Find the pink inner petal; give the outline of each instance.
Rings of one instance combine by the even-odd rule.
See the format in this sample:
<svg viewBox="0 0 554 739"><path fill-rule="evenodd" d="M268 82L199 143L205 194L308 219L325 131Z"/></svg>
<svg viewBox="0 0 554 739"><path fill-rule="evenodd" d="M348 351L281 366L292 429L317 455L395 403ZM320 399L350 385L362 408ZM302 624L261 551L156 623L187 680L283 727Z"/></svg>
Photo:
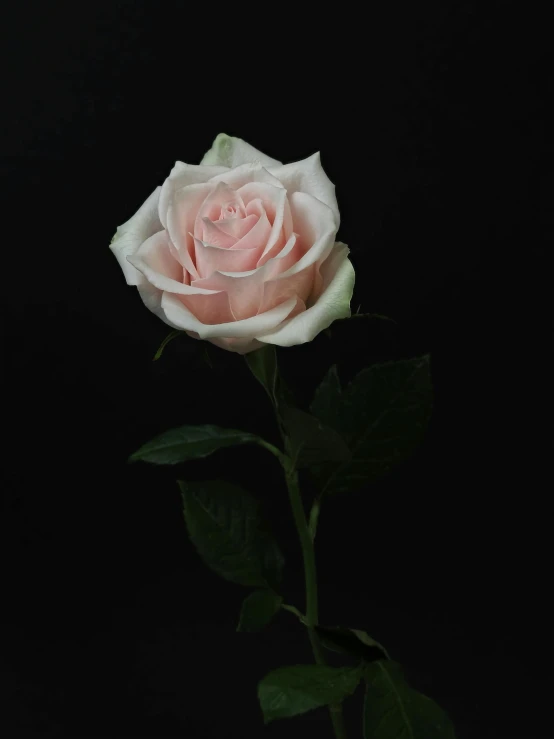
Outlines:
<svg viewBox="0 0 554 739"><path fill-rule="evenodd" d="M274 256L284 245L292 232L292 218L286 190L259 183L250 183L238 191L246 204L247 212L251 203L255 203L262 197L266 213L272 228L264 249L264 255L268 254L268 259Z"/></svg>
<svg viewBox="0 0 554 739"><path fill-rule="evenodd" d="M197 277L196 268L194 262L194 243L189 234L193 228L198 209L212 190L214 185L206 184L189 185L174 193L169 203L167 215L167 228L170 240L170 250L174 257L190 272L193 277Z"/></svg>
<svg viewBox="0 0 554 739"><path fill-rule="evenodd" d="M245 207L241 197L238 193L223 182L219 182L205 199L198 211L195 222L194 229L194 236L200 239L202 232L202 219L207 218L212 221L222 220L220 217L223 210L229 212L228 208L232 208L233 217L245 217Z"/></svg>
<svg viewBox="0 0 554 739"><path fill-rule="evenodd" d="M285 244L284 243L278 251L275 246L275 255L273 248L259 259L257 266L260 267L267 264L270 271L271 278L287 270L300 259L303 254L303 250L301 240L297 234L293 233ZM284 236L282 233L278 243L284 242Z"/></svg>
<svg viewBox="0 0 554 739"><path fill-rule="evenodd" d="M208 277L192 281L192 286L205 289L223 291L228 294L231 311L238 321L271 309L281 304L292 297L300 298L303 304L310 293L313 271L310 267L291 277L280 280L279 276L297 261L301 249L294 233L279 256L267 262L262 268L252 269L250 273L226 274L216 271Z"/></svg>
<svg viewBox="0 0 554 739"><path fill-rule="evenodd" d="M235 243L232 249L254 249L259 250L258 258L262 254L271 230L271 226L262 204L260 210L260 214L257 222L244 236Z"/></svg>
<svg viewBox="0 0 554 739"><path fill-rule="evenodd" d="M286 246L286 242L285 235L282 229L275 235L277 236L270 235L259 261L258 266L262 266L268 261L278 256ZM268 249L267 247L270 241L272 239L272 246Z"/></svg>
<svg viewBox="0 0 554 739"><path fill-rule="evenodd" d="M202 218L202 241L211 245L223 248L230 248L237 242L237 238L221 230L217 225L207 218Z"/></svg>
<svg viewBox="0 0 554 739"><path fill-rule="evenodd" d="M228 323L234 320L231 310L228 297L225 292L221 292L210 295L182 295L176 296L191 312L201 322L208 325L213 325L221 323Z"/></svg>
<svg viewBox="0 0 554 739"><path fill-rule="evenodd" d="M219 228L219 229L225 233L238 239L242 238L257 222L260 214L251 214L243 218L236 218L220 220L213 223Z"/></svg>
<svg viewBox="0 0 554 739"><path fill-rule="evenodd" d="M220 212L219 219L224 220L239 218L244 217L244 208L238 206L233 202L229 202L222 207Z"/></svg>
<svg viewBox="0 0 554 739"><path fill-rule="evenodd" d="M266 208L264 202L261 198L257 198L250 201L246 206L246 215L255 215L259 217L265 213L268 217L271 223L274 216L274 210L269 202L269 213Z"/></svg>
<svg viewBox="0 0 554 739"><path fill-rule="evenodd" d="M264 283L264 291L262 300L258 312L261 313L271 309L284 302L294 296L300 299L304 305L312 289L315 265L311 265L293 276L282 278L278 277Z"/></svg>
<svg viewBox="0 0 554 739"><path fill-rule="evenodd" d="M255 182L250 182L237 189L237 193L242 199L246 207L253 200L262 200L271 221L273 220L283 198L286 194L286 190L282 187L277 187L271 184Z"/></svg>
<svg viewBox="0 0 554 739"><path fill-rule="evenodd" d="M171 254L176 261L182 264L182 261L178 250L171 240L168 234L168 248Z"/></svg>
<svg viewBox="0 0 554 739"><path fill-rule="evenodd" d="M287 196L285 200L283 216L283 229L286 241L288 240L293 232L293 221L290 204Z"/></svg>
<svg viewBox="0 0 554 739"><path fill-rule="evenodd" d="M231 310L236 320L241 320L256 315L262 299L264 287L263 276L259 270L254 270L250 275L233 276L216 272L209 277L194 281L194 287L215 290L224 291L228 294Z"/></svg>
<svg viewBox="0 0 554 739"><path fill-rule="evenodd" d="M241 272L250 270L255 268L260 254L260 249L227 249L209 245L204 243L200 239L194 238L196 258L196 264L198 275L201 278L210 276L214 271L237 272Z"/></svg>
<svg viewBox="0 0 554 739"><path fill-rule="evenodd" d="M297 297L296 305L291 312L287 317L287 320L289 320L300 313L304 312L306 309L306 305L304 301L299 297Z"/></svg>
<svg viewBox="0 0 554 739"><path fill-rule="evenodd" d="M194 263L194 252L191 256L190 244L192 244L192 239L188 239L188 235L179 235L179 244L177 247L169 237L168 240L168 247L172 255L183 267L186 271L190 272L193 278L197 276L196 267Z"/></svg>

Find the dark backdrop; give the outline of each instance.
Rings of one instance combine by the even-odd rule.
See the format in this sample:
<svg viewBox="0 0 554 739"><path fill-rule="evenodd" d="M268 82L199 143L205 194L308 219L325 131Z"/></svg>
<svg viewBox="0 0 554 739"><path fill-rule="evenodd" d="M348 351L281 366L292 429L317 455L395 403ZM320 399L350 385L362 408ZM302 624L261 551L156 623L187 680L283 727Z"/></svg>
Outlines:
<svg viewBox="0 0 554 739"><path fill-rule="evenodd" d="M544 739L552 730L549 714L551 654L546 593L547 413L547 347L551 342L550 197L551 176L549 56L542 31L547 21L508 3L394 3L384 7L311 9L301 21L299 5L192 9L184 3L25 3L7 16L1 144L4 210L2 259L3 527L0 727L5 737L191 737L332 736L323 710L263 729L256 701L255 683L270 668L311 658L305 634L286 613L260 637L234 633L242 591L206 571L187 540L173 471L126 465L127 455L162 429L182 423L213 422L276 435L265 397L238 356L210 348L211 370L193 340L175 341L156 364L151 357L169 329L144 308L135 290L127 287L108 245L117 225L128 219L178 159L197 163L219 131L240 136L275 158L289 162L320 150L324 166L336 186L343 220L339 237L350 245L357 278L353 307L394 317L396 325L376 322L279 353L287 377L304 399L336 358L345 376L375 359L431 352L436 406L428 440L415 460L364 493L330 501L321 514L318 548L322 621L365 628L405 665L414 684L448 709L462 739ZM254 449L241 448L186 467L181 476L230 476L264 500L289 562L285 599L303 606L299 553L276 464ZM351 738L360 736L360 695L346 707Z"/></svg>

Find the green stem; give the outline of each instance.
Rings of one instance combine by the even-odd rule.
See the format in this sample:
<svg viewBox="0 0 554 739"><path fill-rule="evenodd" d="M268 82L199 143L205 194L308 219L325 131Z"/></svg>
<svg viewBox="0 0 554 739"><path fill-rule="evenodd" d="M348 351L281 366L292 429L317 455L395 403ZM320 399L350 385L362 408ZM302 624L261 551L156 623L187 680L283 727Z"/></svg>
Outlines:
<svg viewBox="0 0 554 739"><path fill-rule="evenodd" d="M289 457L285 461L285 474L288 492L294 519L300 541L304 564L306 595L306 623L314 657L317 664L324 665L325 661L317 635L313 627L318 624L318 598L315 553L312 536L308 527L300 493L298 481L298 475ZM331 704L329 709L336 739L346 739L346 733L342 713L342 704Z"/></svg>
<svg viewBox="0 0 554 739"><path fill-rule="evenodd" d="M318 617L318 599L316 573L315 554L307 524L298 483L298 474L287 458L285 470L286 482L294 520L300 540L304 562L306 594L306 618L309 625L317 625Z"/></svg>
<svg viewBox="0 0 554 739"><path fill-rule="evenodd" d="M284 446L284 454L280 454L272 445L264 443L273 453L277 452L284 469L289 498L297 531L299 536L303 557L305 577L306 595L306 613L304 617L293 607L282 604L282 607L300 617L307 627L314 657L317 664L324 665L325 661L317 635L314 629L318 622L318 602L317 579L314 544L315 535L319 513L319 499L314 505L310 519L310 526L307 521L301 498L297 472L295 468L295 460L291 459L286 429L281 417L279 400L276 386L278 371L276 364L272 384L268 386L248 362L251 370L267 391L275 412L277 422ZM329 705L329 709L336 739L346 739L346 732L343 720L341 703Z"/></svg>

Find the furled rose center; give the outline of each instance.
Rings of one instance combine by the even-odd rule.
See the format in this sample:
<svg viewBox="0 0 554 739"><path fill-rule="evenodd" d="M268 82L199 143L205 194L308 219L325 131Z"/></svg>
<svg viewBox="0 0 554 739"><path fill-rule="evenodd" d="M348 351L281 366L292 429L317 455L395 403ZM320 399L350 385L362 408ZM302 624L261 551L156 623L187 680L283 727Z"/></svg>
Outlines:
<svg viewBox="0 0 554 739"><path fill-rule="evenodd" d="M256 246L251 239L242 244L238 243L259 223L261 214L265 217L270 229L271 225L267 219L262 200L252 201L246 207L238 197L235 201L225 204L213 219L211 214L202 218L202 242L223 248L252 248ZM265 226L254 235L257 237L264 237L266 230Z"/></svg>
<svg viewBox="0 0 554 739"><path fill-rule="evenodd" d="M298 263L303 254L302 239L294 230L290 206L285 189L262 183L249 183L235 190L223 182L219 182L204 199L196 213L190 211L186 197L177 206L169 227L170 249L173 256L183 266L183 283L203 291L195 295L182 294L177 298L206 324L213 323L217 314L219 323L223 314L226 322L241 320L266 312L294 298L290 317L306 309L306 302L314 284L314 265L310 264L293 275L286 273Z"/></svg>

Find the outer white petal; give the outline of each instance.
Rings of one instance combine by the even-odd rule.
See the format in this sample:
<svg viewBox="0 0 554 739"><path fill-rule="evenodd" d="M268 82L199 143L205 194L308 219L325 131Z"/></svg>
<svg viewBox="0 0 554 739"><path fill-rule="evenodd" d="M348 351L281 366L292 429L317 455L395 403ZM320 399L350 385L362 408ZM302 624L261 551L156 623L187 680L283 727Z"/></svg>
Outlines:
<svg viewBox="0 0 554 739"><path fill-rule="evenodd" d="M290 195L295 192L302 192L312 195L327 205L334 213L337 229L340 222L340 216L335 191L335 187L322 168L319 151L304 160L276 167L270 167L269 172L277 178L284 186Z"/></svg>
<svg viewBox="0 0 554 739"><path fill-rule="evenodd" d="M233 137L221 132L215 139L211 148L204 156L200 165L212 165L223 166L233 168L242 164L255 162L267 166L276 166L282 163L264 154L240 138Z"/></svg>
<svg viewBox="0 0 554 739"><path fill-rule="evenodd" d="M201 294L213 294L219 292L215 290L209 290L184 284L182 280L183 274L183 268L174 258L169 249L167 232L163 230L146 240L135 255L128 257L128 261L144 276L149 283L160 291L166 291L178 294L188 295Z"/></svg>
<svg viewBox="0 0 554 739"><path fill-rule="evenodd" d="M165 229L167 226L167 212L173 192L187 185L205 183L213 177L225 173L229 169L219 166L213 166L191 165L178 161L175 164L168 177L163 184L160 192L158 209L160 221Z"/></svg>
<svg viewBox="0 0 554 739"><path fill-rule="evenodd" d="M140 273L127 261L127 257L135 254L143 242L162 228L158 216L158 203L161 187L157 188L130 219L118 228L110 246L121 267L128 285L138 285L142 280Z"/></svg>
<svg viewBox="0 0 554 739"><path fill-rule="evenodd" d="M282 183L274 176L269 171L266 167L258 162L248 162L243 164L238 165L231 170L226 170L221 174L214 176L211 182L223 182L237 190L250 183L258 182L268 184L280 189L285 189Z"/></svg>
<svg viewBox="0 0 554 739"><path fill-rule="evenodd" d="M315 263L320 264L325 261L333 248L337 229L332 211L320 201L307 193L295 192L290 198L290 204L294 229L309 247L305 254L285 272L281 274L280 279L296 274L310 265Z"/></svg>
<svg viewBox="0 0 554 739"><path fill-rule="evenodd" d="M141 274L142 282L136 286L142 300L146 307L164 322L173 328L177 328L169 322L161 306L162 291L151 285Z"/></svg>
<svg viewBox="0 0 554 739"><path fill-rule="evenodd" d="M222 338L252 338L257 335L274 329L283 322L296 306L297 299L294 297L269 311L243 320L218 324L205 324L199 321L189 309L173 294L164 291L161 305L169 322L177 328L196 332L201 339Z"/></svg>
<svg viewBox="0 0 554 739"><path fill-rule="evenodd" d="M352 296L355 278L354 268L348 258L349 250L347 246L338 241L326 260L321 266L321 272L323 280L323 291L319 298L314 305L285 322L275 329L264 334L256 334L256 338L260 341L281 346L291 346L312 341L316 335L329 326L334 320L350 316L350 303Z"/></svg>

